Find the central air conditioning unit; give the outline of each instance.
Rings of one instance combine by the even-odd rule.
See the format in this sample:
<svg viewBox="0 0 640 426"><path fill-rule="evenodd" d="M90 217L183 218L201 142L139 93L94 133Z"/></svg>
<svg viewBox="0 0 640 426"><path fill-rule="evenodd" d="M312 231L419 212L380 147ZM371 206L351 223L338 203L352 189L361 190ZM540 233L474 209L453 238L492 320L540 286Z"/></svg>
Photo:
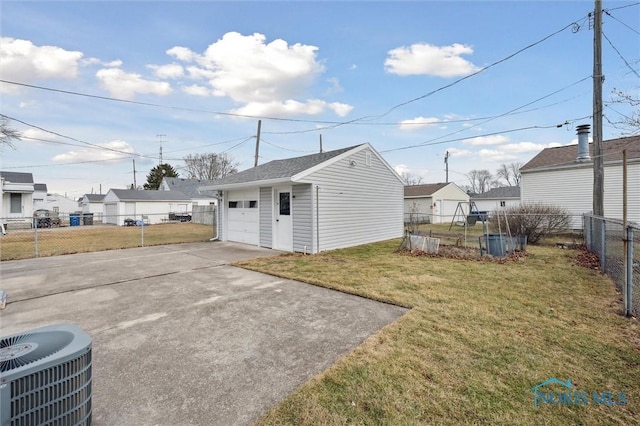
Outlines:
<svg viewBox="0 0 640 426"><path fill-rule="evenodd" d="M90 336L73 324L61 324L43 327L0 338L0 426L36 425L91 425L92 340Z"/></svg>

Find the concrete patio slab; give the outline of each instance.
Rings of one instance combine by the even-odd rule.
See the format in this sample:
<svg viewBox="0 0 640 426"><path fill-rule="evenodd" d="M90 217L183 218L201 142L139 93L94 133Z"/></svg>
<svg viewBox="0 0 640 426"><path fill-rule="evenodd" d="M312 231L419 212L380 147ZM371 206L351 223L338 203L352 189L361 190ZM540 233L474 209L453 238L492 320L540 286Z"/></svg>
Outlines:
<svg viewBox="0 0 640 426"><path fill-rule="evenodd" d="M231 261L279 254L273 251L239 244L214 242L209 243L163 246L5 262L0 263L3 290L7 291L9 304L0 313L0 334L5 335L55 323L70 322L77 324L93 337L93 425L241 425L250 423L314 375L322 371L369 336L405 313L405 309L290 280L286 280L230 266Z"/></svg>

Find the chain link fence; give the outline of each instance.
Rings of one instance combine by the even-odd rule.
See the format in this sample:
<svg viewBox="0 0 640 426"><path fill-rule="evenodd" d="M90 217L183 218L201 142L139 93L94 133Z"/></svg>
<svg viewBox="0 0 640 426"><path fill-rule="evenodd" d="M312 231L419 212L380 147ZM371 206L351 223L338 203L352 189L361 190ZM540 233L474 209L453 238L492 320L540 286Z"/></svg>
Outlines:
<svg viewBox="0 0 640 426"><path fill-rule="evenodd" d="M158 245L207 241L217 238L217 212L215 206L194 206L193 211L140 214L106 214L102 215L75 213L50 217L32 217L4 219L5 231L0 240L0 259L4 261L47 256Z"/></svg>
<svg viewBox="0 0 640 426"><path fill-rule="evenodd" d="M625 227L624 223L620 220L595 216L588 214L583 216L584 224L584 242L588 250L598 255L600 262L601 270L612 278L623 297L624 311L625 315L640 316L640 226L631 222Z"/></svg>

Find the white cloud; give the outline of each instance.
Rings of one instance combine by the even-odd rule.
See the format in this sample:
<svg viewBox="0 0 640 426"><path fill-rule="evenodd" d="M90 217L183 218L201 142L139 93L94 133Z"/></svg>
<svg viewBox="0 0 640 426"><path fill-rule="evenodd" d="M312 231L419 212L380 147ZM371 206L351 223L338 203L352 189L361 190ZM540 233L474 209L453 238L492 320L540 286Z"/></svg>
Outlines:
<svg viewBox="0 0 640 426"><path fill-rule="evenodd" d="M344 90L340 83L338 78L332 77L326 80L330 87L326 90L325 95L330 95L342 92Z"/></svg>
<svg viewBox="0 0 640 426"><path fill-rule="evenodd" d="M467 157L473 154L472 153L472 152L468 150L460 149L453 147L447 149L451 157Z"/></svg>
<svg viewBox="0 0 640 426"><path fill-rule="evenodd" d="M68 152L54 156L51 161L60 163L67 162L92 161L115 160L119 159L128 161L130 157L125 154L134 154L135 150L127 142L120 140L116 140L99 145L106 149L84 149L68 151Z"/></svg>
<svg viewBox="0 0 640 426"><path fill-rule="evenodd" d="M172 64L160 65L148 65L149 68L154 70L155 75L159 78L166 79L174 79L179 78L184 76L184 70L182 66L173 62Z"/></svg>
<svg viewBox="0 0 640 426"><path fill-rule="evenodd" d="M236 101L244 103L282 101L302 95L306 90L324 70L324 66L316 59L317 47L298 43L290 45L281 38L266 44L266 37L258 33L246 36L236 32L229 32L207 48L203 54L198 54L183 47L173 47L167 53L185 62L195 62L200 68L209 72L209 82L218 96L227 96Z"/></svg>
<svg viewBox="0 0 640 426"><path fill-rule="evenodd" d="M557 143L539 144L531 142L520 142L518 143L513 143L500 146L500 150L501 150L507 153L515 153L534 152L538 152L546 148L561 146L561 144Z"/></svg>
<svg viewBox="0 0 640 426"><path fill-rule="evenodd" d="M162 96L170 94L172 90L168 82L159 82L146 80L138 74L132 73L127 73L118 68L106 68L98 71L96 75L102 86L113 96L121 99L125 99L129 100L134 98L136 94L154 94Z"/></svg>
<svg viewBox="0 0 640 426"><path fill-rule="evenodd" d="M437 118L433 117L424 117L420 116L415 118L401 121L399 128L401 130L408 131L420 129L433 126L441 121Z"/></svg>
<svg viewBox="0 0 640 426"><path fill-rule="evenodd" d="M238 114L256 116L273 116L282 117L293 116L301 114L308 115L317 115L322 113L327 109L334 111L339 116L345 116L352 110L351 106L337 102L331 103L316 99L301 102L293 100L289 100L281 102L277 101L267 102L251 102L242 107L236 109L231 112Z"/></svg>
<svg viewBox="0 0 640 426"><path fill-rule="evenodd" d="M461 55L473 54L473 49L469 46L456 43L448 46L444 46L440 47L426 43L417 43L407 47L401 47L390 50L384 64L386 71L390 73L404 76L409 75L429 75L441 77L450 77L468 75L481 69L468 61L462 58Z"/></svg>
<svg viewBox="0 0 640 426"><path fill-rule="evenodd" d="M398 164L393 166L394 170L401 176L407 175L415 177L420 178L424 181L428 178L430 173L428 169L418 168L414 168L408 165L404 164Z"/></svg>
<svg viewBox="0 0 640 426"><path fill-rule="evenodd" d="M478 153L482 161L509 161L516 160L518 157L512 154L508 154L500 150L496 150L482 149Z"/></svg>
<svg viewBox="0 0 640 426"><path fill-rule="evenodd" d="M507 143L510 140L506 137L501 135L494 135L490 136L483 136L467 139L462 142L468 145L478 146L491 145L499 145Z"/></svg>
<svg viewBox="0 0 640 426"><path fill-rule="evenodd" d="M37 139L41 139L49 141L52 140L57 140L58 138L57 136L51 133L47 132L43 130L32 128L30 128L20 132L22 137L26 139L25 140L29 142L33 142L38 143ZM36 139L35 141L32 139Z"/></svg>
<svg viewBox="0 0 640 426"><path fill-rule="evenodd" d="M191 95L198 96L206 97L211 95L211 90L208 88L204 86L193 84L195 85L186 86L182 88L183 92L184 92Z"/></svg>
<svg viewBox="0 0 640 426"><path fill-rule="evenodd" d="M31 41L4 37L0 37L0 61L2 65L0 69L0 76L6 80L18 80L22 82L31 82L40 79L73 79L77 77L78 70L83 53L76 51L69 51L53 46L36 46Z"/></svg>

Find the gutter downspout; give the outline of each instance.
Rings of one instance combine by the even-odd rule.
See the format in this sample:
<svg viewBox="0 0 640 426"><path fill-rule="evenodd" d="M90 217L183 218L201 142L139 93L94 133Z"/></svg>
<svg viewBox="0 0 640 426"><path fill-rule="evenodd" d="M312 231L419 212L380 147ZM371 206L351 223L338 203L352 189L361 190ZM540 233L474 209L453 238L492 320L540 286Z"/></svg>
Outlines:
<svg viewBox="0 0 640 426"><path fill-rule="evenodd" d="M211 242L220 240L219 239L219 223L220 210L219 210L223 204L223 193L222 191L218 191L218 195L217 200L218 202L215 211L214 219L214 223L216 227L216 236L208 240Z"/></svg>

